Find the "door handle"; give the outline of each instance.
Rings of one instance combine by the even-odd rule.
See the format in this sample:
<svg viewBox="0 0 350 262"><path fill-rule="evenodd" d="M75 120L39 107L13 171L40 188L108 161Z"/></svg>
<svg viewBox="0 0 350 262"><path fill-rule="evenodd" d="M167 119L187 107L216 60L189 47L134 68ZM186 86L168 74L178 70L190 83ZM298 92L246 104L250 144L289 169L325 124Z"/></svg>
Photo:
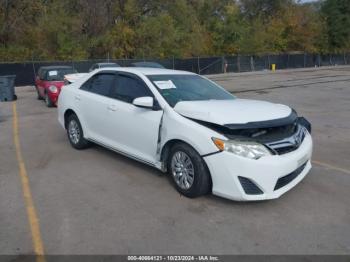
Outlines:
<svg viewBox="0 0 350 262"><path fill-rule="evenodd" d="M81 99L79 95L75 95L75 100L80 101Z"/></svg>
<svg viewBox="0 0 350 262"><path fill-rule="evenodd" d="M116 106L114 105L110 105L106 108L110 111L116 111Z"/></svg>

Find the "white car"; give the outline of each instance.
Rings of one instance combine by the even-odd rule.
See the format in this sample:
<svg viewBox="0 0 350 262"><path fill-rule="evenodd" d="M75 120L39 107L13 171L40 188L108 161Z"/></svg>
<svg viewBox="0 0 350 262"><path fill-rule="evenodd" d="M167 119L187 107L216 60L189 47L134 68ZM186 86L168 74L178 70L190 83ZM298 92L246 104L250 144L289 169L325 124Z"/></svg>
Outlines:
<svg viewBox="0 0 350 262"><path fill-rule="evenodd" d="M288 106L253 100L239 99L204 77L188 72L154 68L105 68L96 70L77 80L67 88L63 88L58 101L59 122L67 131L69 141L74 148L83 149L93 142L169 173L177 190L187 197L195 197L212 192L216 195L233 200L261 200L277 198L300 182L310 170L312 150L311 125L305 118L300 117Z"/></svg>

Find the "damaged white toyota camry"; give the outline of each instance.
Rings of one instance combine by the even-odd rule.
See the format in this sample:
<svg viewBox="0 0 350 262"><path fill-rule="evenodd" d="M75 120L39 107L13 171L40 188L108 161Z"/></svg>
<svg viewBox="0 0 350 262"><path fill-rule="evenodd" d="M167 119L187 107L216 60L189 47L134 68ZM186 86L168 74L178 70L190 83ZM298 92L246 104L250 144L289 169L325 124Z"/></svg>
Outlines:
<svg viewBox="0 0 350 262"><path fill-rule="evenodd" d="M213 82L201 76L188 72L154 68L103 68L90 73L62 89L58 103L59 122L67 131L68 138L73 148L80 149L88 147L91 142L98 144L169 173L177 190L187 197L195 197L212 192L216 195L230 199L243 201L272 199L277 198L300 182L310 170L312 149L311 125L305 118L297 116L296 112L288 106L255 100L238 99Z"/></svg>

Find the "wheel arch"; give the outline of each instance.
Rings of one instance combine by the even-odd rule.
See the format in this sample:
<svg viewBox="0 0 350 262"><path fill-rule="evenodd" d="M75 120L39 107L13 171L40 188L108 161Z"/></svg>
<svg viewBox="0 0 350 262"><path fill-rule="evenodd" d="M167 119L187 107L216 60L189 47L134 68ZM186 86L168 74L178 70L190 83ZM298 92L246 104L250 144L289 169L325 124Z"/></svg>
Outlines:
<svg viewBox="0 0 350 262"><path fill-rule="evenodd" d="M202 156L196 147L195 147L188 142L184 140L176 138L177 139L171 139L166 142L163 146L161 150L160 156L160 160L166 167L166 163L168 159L171 149L174 145L178 143L182 143L187 145L191 147L194 150L202 157ZM203 158L203 160L205 164L205 160Z"/></svg>
<svg viewBox="0 0 350 262"><path fill-rule="evenodd" d="M67 130L67 124L69 123L67 123L69 116L71 116L73 114L77 115L74 110L70 109L67 109L64 114L64 125Z"/></svg>
<svg viewBox="0 0 350 262"><path fill-rule="evenodd" d="M163 170L163 171L167 172L167 164L168 158L170 154L171 149L174 145L178 143L182 143L187 145L197 152L202 159L205 167L207 169L209 176L210 190L212 190L213 183L212 180L211 173L209 169L205 160L204 159L195 147L194 147L189 143L183 140L179 139L169 139L163 146L160 155L160 161L162 162Z"/></svg>
<svg viewBox="0 0 350 262"><path fill-rule="evenodd" d="M170 151L173 145L177 143L184 143L192 147L191 145L190 145L186 142L180 139L170 139L163 145L160 156L160 159L165 165L166 163L170 153Z"/></svg>

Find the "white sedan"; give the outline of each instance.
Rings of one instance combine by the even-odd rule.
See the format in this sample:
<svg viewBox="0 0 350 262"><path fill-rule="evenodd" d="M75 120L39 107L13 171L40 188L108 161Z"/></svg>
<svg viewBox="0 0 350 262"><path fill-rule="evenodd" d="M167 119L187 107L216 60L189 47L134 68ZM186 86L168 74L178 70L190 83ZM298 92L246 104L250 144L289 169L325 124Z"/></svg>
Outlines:
<svg viewBox="0 0 350 262"><path fill-rule="evenodd" d="M103 68L89 73L62 90L58 103L59 122L66 129L69 141L74 148L81 149L88 147L93 142L169 173L176 188L180 193L188 197L195 197L209 193L235 200L260 200L277 198L300 182L310 170L312 149L311 125L305 118L297 116L296 112L288 106L253 100L239 99L204 77L188 72L154 68Z"/></svg>

